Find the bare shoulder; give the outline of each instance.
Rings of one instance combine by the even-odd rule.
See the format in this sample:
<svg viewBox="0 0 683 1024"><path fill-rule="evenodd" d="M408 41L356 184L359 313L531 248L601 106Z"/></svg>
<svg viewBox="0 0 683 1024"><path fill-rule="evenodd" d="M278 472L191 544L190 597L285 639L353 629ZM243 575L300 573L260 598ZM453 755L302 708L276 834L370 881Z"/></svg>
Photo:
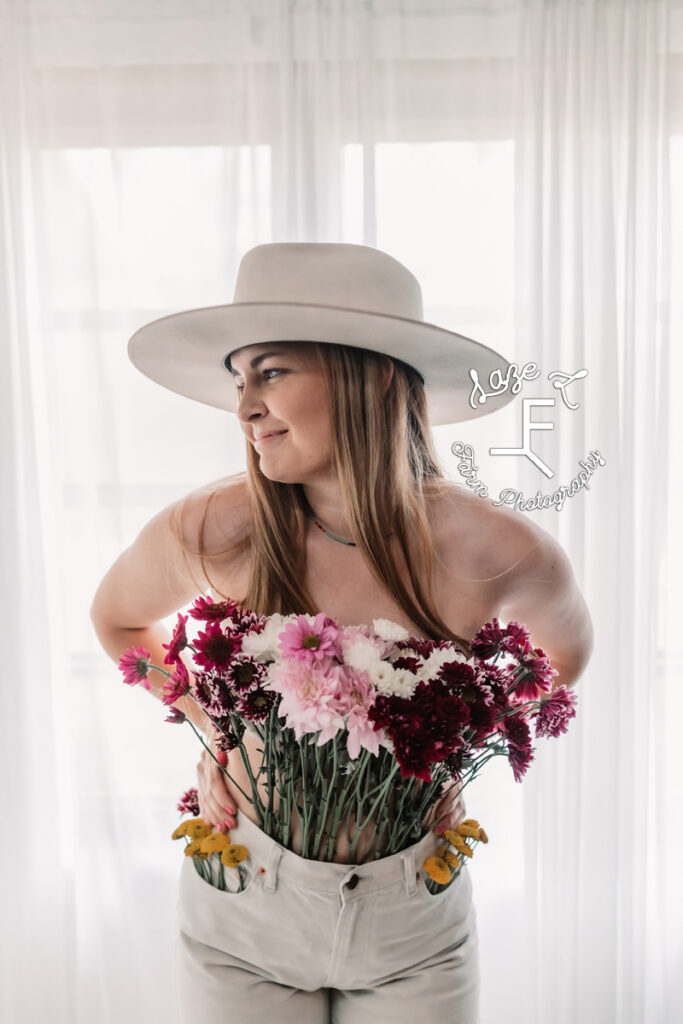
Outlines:
<svg viewBox="0 0 683 1024"><path fill-rule="evenodd" d="M197 552L202 549L207 557L219 559L224 557L241 544L245 537L249 522L249 502L246 475L240 474L235 477L223 479L209 483L189 493L173 508L173 517L178 526L184 545Z"/></svg>
<svg viewBox="0 0 683 1024"><path fill-rule="evenodd" d="M228 564L225 553L240 547L246 521L246 493L239 479L229 479L204 486L163 508L146 523L132 543L115 561L102 580L93 599L91 615L94 621L129 628L141 628L163 619L188 603L211 584L205 568Z"/></svg>
<svg viewBox="0 0 683 1024"><path fill-rule="evenodd" d="M483 498L456 482L449 481L447 489L436 499L435 538L442 562L449 575L477 582L490 584L492 594L502 595L520 567L534 557L534 553L547 552L550 548L562 550L550 535L539 526L513 509L496 505L488 498Z"/></svg>

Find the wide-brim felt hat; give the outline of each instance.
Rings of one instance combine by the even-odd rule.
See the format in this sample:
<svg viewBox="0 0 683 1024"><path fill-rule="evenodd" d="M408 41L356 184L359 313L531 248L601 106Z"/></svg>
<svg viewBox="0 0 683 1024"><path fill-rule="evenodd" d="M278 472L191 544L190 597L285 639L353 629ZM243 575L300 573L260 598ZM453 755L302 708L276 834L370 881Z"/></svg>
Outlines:
<svg viewBox="0 0 683 1024"><path fill-rule="evenodd" d="M414 275L394 257L373 247L343 243L267 243L248 250L241 259L232 304L190 309L157 319L139 328L128 342L128 354L135 367L153 381L178 394L232 413L238 410L238 395L225 359L241 347L273 341L316 341L374 350L413 366L423 379L431 425L449 424L493 413L515 397L509 389L480 401L469 402L476 379L488 393L490 374L497 370L504 379L509 365L506 359L487 345L423 320L422 288Z"/></svg>

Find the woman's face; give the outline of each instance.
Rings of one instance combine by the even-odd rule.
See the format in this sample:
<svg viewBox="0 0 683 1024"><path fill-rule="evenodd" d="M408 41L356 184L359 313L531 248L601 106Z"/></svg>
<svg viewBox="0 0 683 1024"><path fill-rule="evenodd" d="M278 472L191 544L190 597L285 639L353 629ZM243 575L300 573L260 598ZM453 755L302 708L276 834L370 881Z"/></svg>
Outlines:
<svg viewBox="0 0 683 1024"><path fill-rule="evenodd" d="M287 342L270 342L246 346L232 353L230 361L238 395L238 416L242 430L259 455L261 472L270 479L285 483L304 483L329 470L331 455L331 437L328 400L325 379L316 359L315 351L307 343ZM270 433L280 436L259 440Z"/></svg>

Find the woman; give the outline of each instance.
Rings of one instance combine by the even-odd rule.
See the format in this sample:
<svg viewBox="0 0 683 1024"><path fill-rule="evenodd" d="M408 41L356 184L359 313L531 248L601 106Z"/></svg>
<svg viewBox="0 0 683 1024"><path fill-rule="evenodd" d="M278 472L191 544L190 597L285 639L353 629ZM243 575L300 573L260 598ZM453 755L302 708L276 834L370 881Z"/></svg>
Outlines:
<svg viewBox="0 0 683 1024"><path fill-rule="evenodd" d="M105 576L92 607L99 638L114 658L135 642L149 648L157 665L165 656L157 626L129 624L158 622L207 588L265 614L325 612L343 626L387 618L423 638L455 640L465 647L482 624L495 616L523 621L560 673L555 684L572 684L584 668L592 645L590 620L566 556L549 535L518 514L496 506L445 480L433 451L428 423L453 422L494 410L512 397L508 392L473 410L467 401L474 368L480 380L506 360L474 342L423 322L420 285L405 267L382 252L362 246L300 243L258 246L243 257L232 306L186 312L148 325L131 338L129 353L137 367L163 386L236 413L247 442L247 473L193 493L158 514ZM351 864L347 840L338 840L333 864L306 860L295 851L284 851L257 828L237 750L227 761L234 787L205 752L198 766L200 816L248 848L253 867L243 892L222 892L204 881L185 857L179 899L178 982L184 1017L213 1021L399 1022L420 1019L472 1024L477 1020L478 982L476 922L468 870L436 897L427 892L420 866L440 843L435 832L457 825L465 815L462 800L447 791L421 842L397 855L374 859L372 843L361 841ZM205 715L187 698L178 705L206 732ZM260 758L253 740L247 738L256 765Z"/></svg>

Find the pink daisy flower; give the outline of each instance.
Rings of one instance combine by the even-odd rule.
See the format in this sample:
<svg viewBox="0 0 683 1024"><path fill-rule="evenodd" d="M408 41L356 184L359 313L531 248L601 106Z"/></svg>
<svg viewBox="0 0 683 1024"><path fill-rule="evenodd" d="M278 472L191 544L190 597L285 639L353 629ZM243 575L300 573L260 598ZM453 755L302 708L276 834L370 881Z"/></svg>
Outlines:
<svg viewBox="0 0 683 1024"><path fill-rule="evenodd" d="M150 685L147 677L151 664L151 653L143 647L138 646L127 649L118 663L118 667L124 675L124 683L128 685L142 684L149 691Z"/></svg>
<svg viewBox="0 0 683 1024"><path fill-rule="evenodd" d="M339 630L325 614L320 611L311 622L310 616L299 615L295 622L289 623L278 636L279 647L284 658L296 659L310 665L323 658L337 656L337 638Z"/></svg>

